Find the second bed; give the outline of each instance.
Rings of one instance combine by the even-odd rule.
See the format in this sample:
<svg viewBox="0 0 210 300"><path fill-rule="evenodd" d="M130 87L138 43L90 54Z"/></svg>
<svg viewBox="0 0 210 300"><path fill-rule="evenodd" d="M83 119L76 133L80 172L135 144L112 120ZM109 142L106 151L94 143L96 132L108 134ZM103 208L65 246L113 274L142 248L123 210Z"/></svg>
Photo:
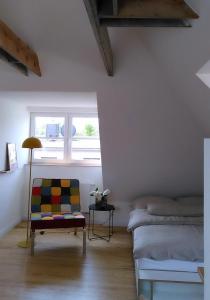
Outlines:
<svg viewBox="0 0 210 300"><path fill-rule="evenodd" d="M175 200L164 197L141 197L136 202L133 209L130 214L130 218L127 230L132 231L133 239L133 252L135 265L137 292L138 297L141 293L142 282L146 281L150 281L150 299L153 299L153 286L154 282L167 282L196 283L200 284L201 280L197 271L198 267L203 266L203 209L201 197L194 197L194 201L188 197Z"/></svg>

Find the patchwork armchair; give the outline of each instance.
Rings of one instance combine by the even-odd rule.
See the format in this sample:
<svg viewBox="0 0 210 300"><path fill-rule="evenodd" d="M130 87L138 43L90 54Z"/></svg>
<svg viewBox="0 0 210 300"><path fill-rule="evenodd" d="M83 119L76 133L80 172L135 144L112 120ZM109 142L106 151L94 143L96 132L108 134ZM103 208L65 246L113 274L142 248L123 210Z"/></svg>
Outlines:
<svg viewBox="0 0 210 300"><path fill-rule="evenodd" d="M81 214L80 209L80 201L79 180L75 179L57 179L35 178L32 185L31 210L31 255L34 255L35 231L37 230L41 230L59 228L74 228L75 230L80 227L83 231L83 254L87 253L86 252L86 226L85 217Z"/></svg>

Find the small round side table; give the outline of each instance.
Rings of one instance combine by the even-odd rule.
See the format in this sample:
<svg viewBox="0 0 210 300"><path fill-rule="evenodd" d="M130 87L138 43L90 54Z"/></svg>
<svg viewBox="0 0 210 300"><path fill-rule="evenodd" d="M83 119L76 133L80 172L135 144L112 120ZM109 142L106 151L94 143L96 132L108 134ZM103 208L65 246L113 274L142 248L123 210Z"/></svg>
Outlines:
<svg viewBox="0 0 210 300"><path fill-rule="evenodd" d="M115 205L107 204L104 206L100 206L96 204L93 204L89 205L89 215L88 234L88 239L90 240L99 239L103 239L109 242L111 237L113 234L113 219L115 207L113 206ZM108 212L109 216L108 217L108 231L107 235L100 235L95 233L95 211Z"/></svg>

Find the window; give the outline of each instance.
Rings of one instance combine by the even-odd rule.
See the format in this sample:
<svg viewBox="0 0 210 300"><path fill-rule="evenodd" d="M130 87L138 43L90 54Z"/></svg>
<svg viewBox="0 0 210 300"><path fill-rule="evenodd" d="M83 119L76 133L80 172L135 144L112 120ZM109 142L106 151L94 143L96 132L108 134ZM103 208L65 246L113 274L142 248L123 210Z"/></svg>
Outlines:
<svg viewBox="0 0 210 300"><path fill-rule="evenodd" d="M31 136L35 136L41 140L43 148L33 150L33 161L43 163L81 163L83 164L101 162L99 127L98 117L96 113L92 114L78 113L31 113Z"/></svg>
<svg viewBox="0 0 210 300"><path fill-rule="evenodd" d="M91 118L83 117L73 117L72 120L72 150L71 152L73 161L74 160L95 159L100 160L100 150L99 129L98 118L90 117Z"/></svg>
<svg viewBox="0 0 210 300"><path fill-rule="evenodd" d="M34 152L34 160L64 160L64 135L65 117L47 116L34 116L34 129L31 135L37 137L41 140L43 148L41 149L35 149Z"/></svg>

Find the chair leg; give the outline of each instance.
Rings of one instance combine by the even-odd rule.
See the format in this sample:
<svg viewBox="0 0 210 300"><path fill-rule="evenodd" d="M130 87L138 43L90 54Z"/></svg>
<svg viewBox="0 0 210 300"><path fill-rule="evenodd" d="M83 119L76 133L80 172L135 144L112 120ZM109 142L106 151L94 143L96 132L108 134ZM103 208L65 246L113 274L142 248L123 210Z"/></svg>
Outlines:
<svg viewBox="0 0 210 300"><path fill-rule="evenodd" d="M86 255L86 227L84 227L83 230L83 255Z"/></svg>
<svg viewBox="0 0 210 300"><path fill-rule="evenodd" d="M34 256L34 251L35 237L35 231L31 231L31 256Z"/></svg>
<svg viewBox="0 0 210 300"><path fill-rule="evenodd" d="M77 228L74 228L74 235L77 235Z"/></svg>

